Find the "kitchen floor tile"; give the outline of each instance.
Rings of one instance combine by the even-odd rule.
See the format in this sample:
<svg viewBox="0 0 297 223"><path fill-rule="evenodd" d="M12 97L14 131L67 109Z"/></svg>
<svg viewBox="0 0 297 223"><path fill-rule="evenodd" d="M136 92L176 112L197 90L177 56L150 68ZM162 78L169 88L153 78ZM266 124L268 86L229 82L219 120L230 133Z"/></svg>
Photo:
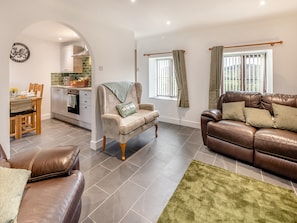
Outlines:
<svg viewBox="0 0 297 223"><path fill-rule="evenodd" d="M127 214L122 220L121 223L150 223L152 222L146 219L142 216L133 211L130 210Z"/></svg>
<svg viewBox="0 0 297 223"><path fill-rule="evenodd" d="M82 220L88 217L89 214L95 210L98 206L102 204L109 195L105 192L99 188L95 186L93 186L83 193L82 200L82 209L81 213L80 220Z"/></svg>
<svg viewBox="0 0 297 223"><path fill-rule="evenodd" d="M104 223L119 222L125 216L132 206L134 204L144 191L144 189L133 183L129 181L123 185L113 194L102 204L89 216L92 219L96 222Z"/></svg>
<svg viewBox="0 0 297 223"><path fill-rule="evenodd" d="M156 178L152 184L145 192L135 204L133 207L133 210L148 219L153 222L156 222L158 218L162 212L165 206L169 200L176 188L177 184L177 183L174 182L163 176L158 176L160 177Z"/></svg>
<svg viewBox="0 0 297 223"><path fill-rule="evenodd" d="M123 162L119 167L103 178L100 182L96 184L99 188L101 188L108 193L111 194L115 191L124 183L137 171L138 167L128 162Z"/></svg>

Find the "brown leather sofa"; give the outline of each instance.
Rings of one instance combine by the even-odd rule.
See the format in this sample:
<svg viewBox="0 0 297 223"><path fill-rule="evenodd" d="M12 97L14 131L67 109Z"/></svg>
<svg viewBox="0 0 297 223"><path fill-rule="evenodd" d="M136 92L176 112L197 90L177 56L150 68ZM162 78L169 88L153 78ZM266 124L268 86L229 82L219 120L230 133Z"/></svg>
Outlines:
<svg viewBox="0 0 297 223"><path fill-rule="evenodd" d="M14 155L8 160L5 153L0 144L0 166L5 167L31 170L31 175L26 186L20 206L17 218L17 223L63 223L77 223L79 220L81 209L81 198L84 188L84 178L82 174L79 170L79 149L75 146L62 146L49 149L38 149L22 152Z"/></svg>
<svg viewBox="0 0 297 223"><path fill-rule="evenodd" d="M297 132L290 131L276 128L257 128L247 124L243 121L222 119L222 103L245 101L245 107L259 108L268 110L273 115L272 103L294 107L297 107L297 95L275 94L246 93L240 92L228 92L220 97L217 105L217 109L212 109L202 112L201 117L201 129L204 144L210 149L242 161L246 162L255 166L295 181L297 180Z"/></svg>

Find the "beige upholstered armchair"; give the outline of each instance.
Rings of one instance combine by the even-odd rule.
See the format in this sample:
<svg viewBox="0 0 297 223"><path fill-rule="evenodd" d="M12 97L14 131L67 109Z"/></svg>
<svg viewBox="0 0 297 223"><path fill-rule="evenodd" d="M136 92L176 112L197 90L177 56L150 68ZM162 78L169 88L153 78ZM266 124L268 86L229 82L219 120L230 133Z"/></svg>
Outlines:
<svg viewBox="0 0 297 223"><path fill-rule="evenodd" d="M99 95L101 115L103 127L103 135L102 150L105 150L106 138L110 138L118 142L119 142L122 154L122 160L125 160L125 154L126 144L128 140L155 125L155 136L157 137L158 124L157 119L159 115L158 111L154 110L154 104L141 104L142 86L140 83L124 82L109 82L111 83L106 83L99 86Z"/></svg>

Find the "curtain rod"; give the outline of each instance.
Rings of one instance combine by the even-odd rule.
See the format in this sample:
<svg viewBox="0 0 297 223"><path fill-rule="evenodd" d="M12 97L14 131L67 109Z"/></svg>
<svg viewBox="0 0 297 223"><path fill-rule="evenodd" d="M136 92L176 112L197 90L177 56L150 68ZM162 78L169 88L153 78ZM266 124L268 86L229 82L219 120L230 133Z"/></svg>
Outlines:
<svg viewBox="0 0 297 223"><path fill-rule="evenodd" d="M148 56L155 55L168 54L172 53L172 51L170 52L164 52L152 53L148 53L142 55L144 56ZM187 51L183 50L181 51L185 52Z"/></svg>
<svg viewBox="0 0 297 223"><path fill-rule="evenodd" d="M276 44L283 44L283 41L276 41L272 42L268 42L260 43L248 44L242 45L228 46L224 46L224 48L237 48L241 47L254 46L270 45L273 46ZM209 48L209 50L211 50L214 48Z"/></svg>

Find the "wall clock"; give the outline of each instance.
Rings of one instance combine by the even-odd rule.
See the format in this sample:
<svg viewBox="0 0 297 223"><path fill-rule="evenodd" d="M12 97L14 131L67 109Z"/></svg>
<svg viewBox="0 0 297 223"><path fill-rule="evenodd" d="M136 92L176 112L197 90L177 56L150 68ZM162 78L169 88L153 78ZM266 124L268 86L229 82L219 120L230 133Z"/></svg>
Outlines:
<svg viewBox="0 0 297 223"><path fill-rule="evenodd" d="M30 55L30 51L28 47L24 44L20 43L14 43L11 50L10 55L10 59L16 62L20 62L18 63L24 62L29 59Z"/></svg>

